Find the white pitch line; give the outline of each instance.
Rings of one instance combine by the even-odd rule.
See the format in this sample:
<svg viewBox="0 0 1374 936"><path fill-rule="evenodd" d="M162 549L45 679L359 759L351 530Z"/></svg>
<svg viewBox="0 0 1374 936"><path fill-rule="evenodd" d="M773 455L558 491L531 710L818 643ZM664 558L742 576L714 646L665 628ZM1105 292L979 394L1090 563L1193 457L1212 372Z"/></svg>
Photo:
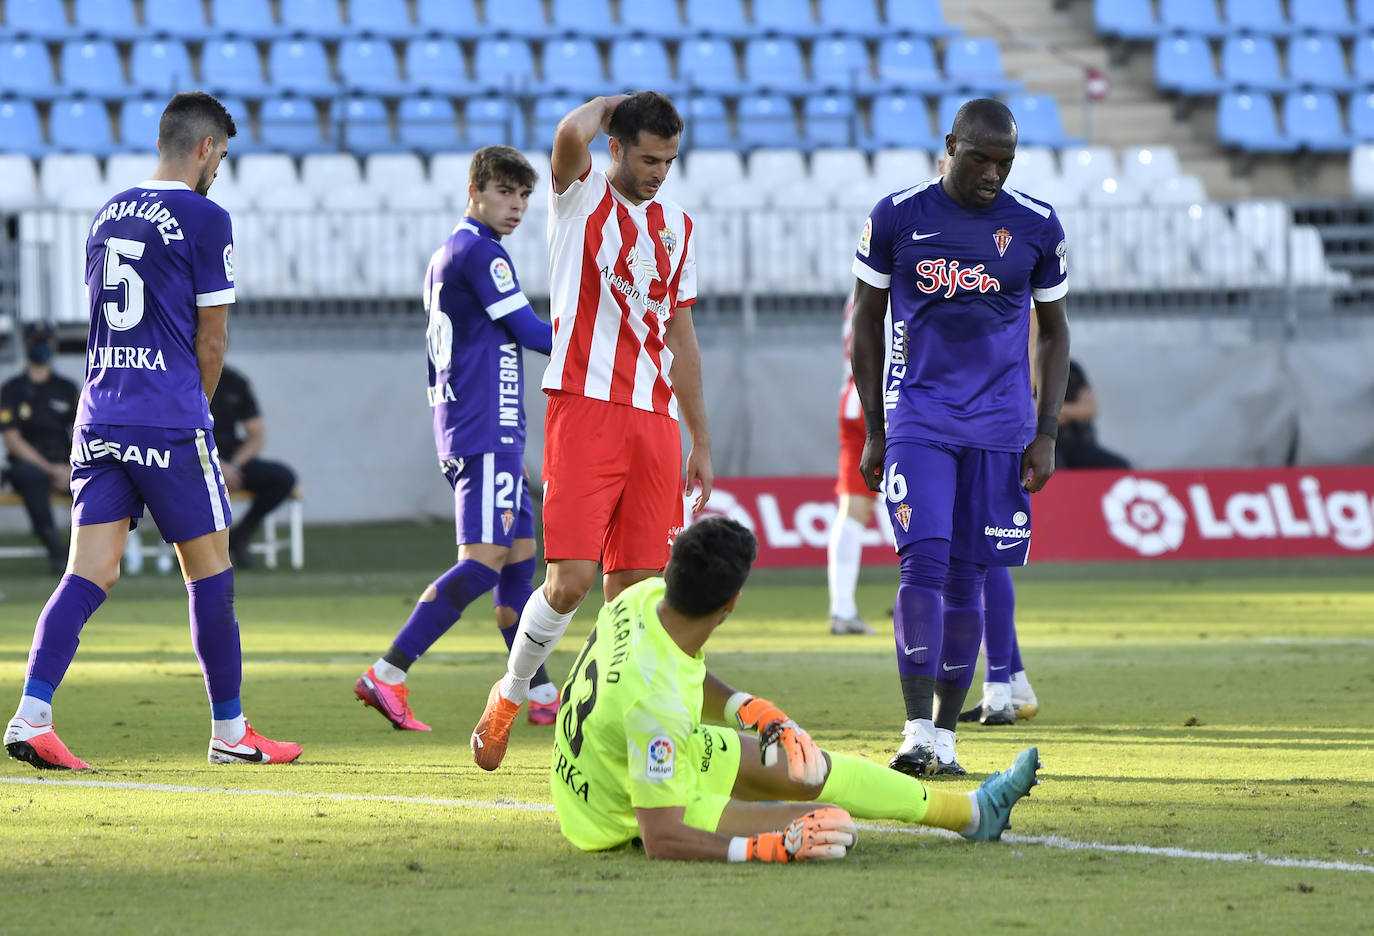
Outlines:
<svg viewBox="0 0 1374 936"><path fill-rule="evenodd" d="M52 787L74 787L172 793L210 794L363 802L401 803L469 808L484 808L546 813L555 811L551 804L529 803L505 799L491 801L367 794L317 793L283 790L220 788L165 784L105 781L58 781L39 778L0 778L0 783ZM1347 862L1277 857L1262 854L1212 852L1172 847L1084 842L1057 836L1031 836L1007 833L1001 839L1008 844L1034 845L1063 850L1152 855L1163 857L1226 863L1253 864L1287 868L1365 873L1374 873L1374 866ZM955 832L923 827L897 827L860 822L860 830L890 833L958 837Z"/></svg>

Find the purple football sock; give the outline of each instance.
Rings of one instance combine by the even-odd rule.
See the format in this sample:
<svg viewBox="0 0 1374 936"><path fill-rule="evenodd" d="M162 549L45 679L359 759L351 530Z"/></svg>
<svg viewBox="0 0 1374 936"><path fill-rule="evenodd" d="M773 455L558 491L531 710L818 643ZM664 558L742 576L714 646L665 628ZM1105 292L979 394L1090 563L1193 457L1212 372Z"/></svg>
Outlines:
<svg viewBox="0 0 1374 936"><path fill-rule="evenodd" d="M957 719L972 681L974 668L983 632L983 592L986 567L955 558L951 561L944 595L944 640L937 683L935 689L935 727L955 730Z"/></svg>
<svg viewBox="0 0 1374 936"><path fill-rule="evenodd" d="M92 581L70 573L63 576L38 618L30 652L26 677L56 687L60 684L78 648L80 630L106 598L106 592Z"/></svg>
<svg viewBox="0 0 1374 936"><path fill-rule="evenodd" d="M461 560L433 582L437 594L433 601L418 601L413 611L394 639L393 645L412 660L417 660L455 623L469 604L478 597L496 586L501 576L497 571L477 560Z"/></svg>
<svg viewBox="0 0 1374 936"><path fill-rule="evenodd" d="M242 711L235 711L240 694L242 663L238 624L234 610L234 580L232 567L216 575L187 583L192 643L202 670L214 718L236 718Z"/></svg>
<svg viewBox="0 0 1374 936"><path fill-rule="evenodd" d="M984 584L984 640L986 656L986 682L1007 682L1012 671L1011 667L1016 640L1014 620L1015 598L1010 571L1008 567L989 567Z"/></svg>
<svg viewBox="0 0 1374 936"><path fill-rule="evenodd" d="M928 539L910 544L900 555L900 584L894 611L894 628L899 674L936 676L941 650L943 631L943 589L948 570L949 541Z"/></svg>

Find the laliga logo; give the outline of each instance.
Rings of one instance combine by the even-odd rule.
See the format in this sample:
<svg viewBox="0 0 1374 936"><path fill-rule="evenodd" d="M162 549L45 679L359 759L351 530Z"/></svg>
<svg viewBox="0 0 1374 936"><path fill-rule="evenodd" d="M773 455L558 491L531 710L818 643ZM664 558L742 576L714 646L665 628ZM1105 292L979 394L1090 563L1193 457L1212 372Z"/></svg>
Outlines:
<svg viewBox="0 0 1374 936"><path fill-rule="evenodd" d="M1157 556L1177 549L1183 541L1187 518L1184 508L1161 482L1128 476L1119 479L1102 498L1102 512L1113 539L1144 556Z"/></svg>

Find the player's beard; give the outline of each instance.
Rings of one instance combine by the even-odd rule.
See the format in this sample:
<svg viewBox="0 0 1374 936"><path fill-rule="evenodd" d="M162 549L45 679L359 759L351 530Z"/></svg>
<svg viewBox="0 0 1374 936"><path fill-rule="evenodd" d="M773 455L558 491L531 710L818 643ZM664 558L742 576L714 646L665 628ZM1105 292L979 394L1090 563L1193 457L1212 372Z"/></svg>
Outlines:
<svg viewBox="0 0 1374 936"><path fill-rule="evenodd" d="M215 172L210 170L208 165L202 169L201 174L195 187L195 191L202 196L208 197L208 191L215 178Z"/></svg>

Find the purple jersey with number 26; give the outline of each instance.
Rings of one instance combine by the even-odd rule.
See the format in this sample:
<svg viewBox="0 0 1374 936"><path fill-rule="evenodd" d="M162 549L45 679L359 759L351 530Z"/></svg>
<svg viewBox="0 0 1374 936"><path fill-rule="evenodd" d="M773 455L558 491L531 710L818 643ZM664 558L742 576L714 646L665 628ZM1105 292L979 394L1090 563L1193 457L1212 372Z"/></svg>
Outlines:
<svg viewBox="0 0 1374 936"><path fill-rule="evenodd" d="M970 210L953 201L936 178L881 199L865 223L852 268L856 277L877 288L889 288L893 322L892 347L884 389L888 442L900 440L946 442L994 451L1021 452L1034 436L1034 419L1027 351L1031 300L1053 301L1067 294L1064 230L1050 205L1006 187L986 209Z"/></svg>
<svg viewBox="0 0 1374 936"><path fill-rule="evenodd" d="M86 376L75 423L188 429L213 427L194 345L199 308L234 303L232 230L229 215L223 208L178 181L147 181L112 197L95 217L86 242L86 286L90 308Z"/></svg>

